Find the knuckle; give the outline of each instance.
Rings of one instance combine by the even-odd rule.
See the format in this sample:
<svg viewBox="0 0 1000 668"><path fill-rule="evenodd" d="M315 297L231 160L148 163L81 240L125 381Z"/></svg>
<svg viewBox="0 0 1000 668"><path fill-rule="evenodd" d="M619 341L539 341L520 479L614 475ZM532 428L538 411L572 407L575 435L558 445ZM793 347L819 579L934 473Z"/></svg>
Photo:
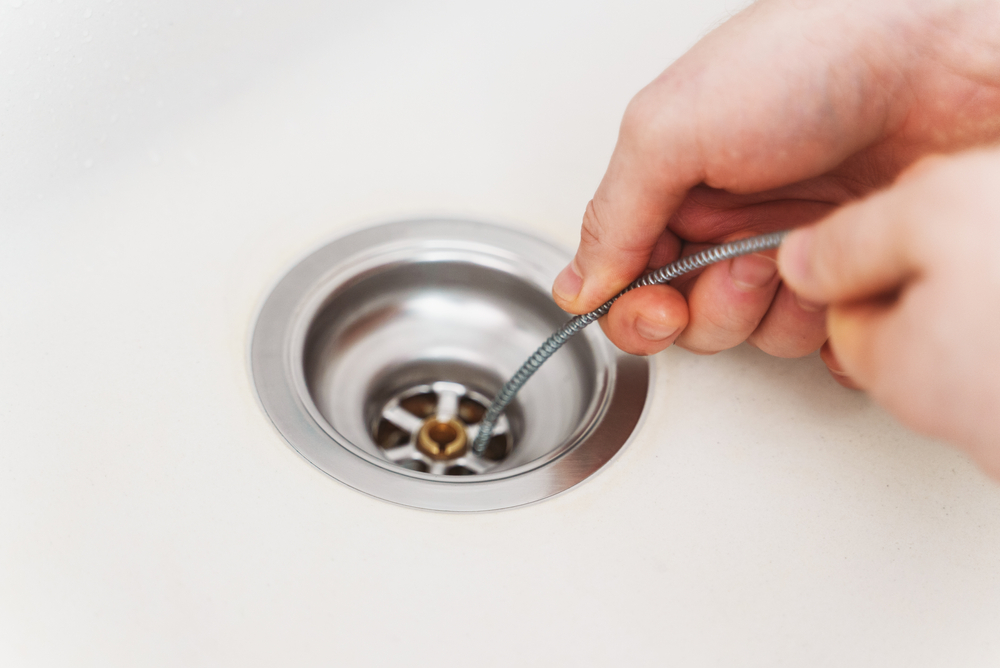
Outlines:
<svg viewBox="0 0 1000 668"><path fill-rule="evenodd" d="M591 199L587 204L583 219L583 223L581 229L581 245L590 248L600 247L602 244L602 239L606 236L606 232L603 221L597 212L594 199Z"/></svg>
<svg viewBox="0 0 1000 668"><path fill-rule="evenodd" d="M755 305L752 307L736 308L721 310L709 309L704 314L704 321L710 327L730 339L738 338L737 343L741 342L749 336L757 327L761 321L768 305Z"/></svg>
<svg viewBox="0 0 1000 668"><path fill-rule="evenodd" d="M643 135L652 127L655 127L655 115L659 112L650 101L648 92L644 88L630 100L623 115L620 130L623 136L630 138Z"/></svg>
<svg viewBox="0 0 1000 668"><path fill-rule="evenodd" d="M603 256L609 253L630 255L634 253L644 253L648 255L650 251L646 230L628 225L617 225L612 221L612 217L602 212L598 199L591 199L586 208L581 229L581 248L598 256Z"/></svg>
<svg viewBox="0 0 1000 668"><path fill-rule="evenodd" d="M620 140L635 152L642 156L652 164L667 161L668 157L661 149L672 138L676 139L684 133L678 133L676 104L665 104L658 88L654 84L645 88L635 95L626 107L620 128Z"/></svg>
<svg viewBox="0 0 1000 668"><path fill-rule="evenodd" d="M692 323L683 335L683 347L699 354L712 354L734 347L747 340L752 334L762 319L766 308L756 308L752 309L729 309L719 310L709 309L697 314L692 314Z"/></svg>

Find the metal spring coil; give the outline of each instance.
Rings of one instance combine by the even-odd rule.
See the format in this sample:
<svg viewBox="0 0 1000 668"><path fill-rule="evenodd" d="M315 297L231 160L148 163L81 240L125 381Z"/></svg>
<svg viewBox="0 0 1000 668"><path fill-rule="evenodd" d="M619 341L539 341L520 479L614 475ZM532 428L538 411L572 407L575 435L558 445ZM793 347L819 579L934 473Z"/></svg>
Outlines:
<svg viewBox="0 0 1000 668"><path fill-rule="evenodd" d="M721 244L679 259L636 280L594 311L574 317L545 341L504 385L489 407L482 420L472 448L476 454L482 454L488 443L497 420L522 387L541 365L574 335L588 325L607 314L614 302L623 295L637 288L667 282L681 275L721 261L778 247L788 231L780 231Z"/></svg>

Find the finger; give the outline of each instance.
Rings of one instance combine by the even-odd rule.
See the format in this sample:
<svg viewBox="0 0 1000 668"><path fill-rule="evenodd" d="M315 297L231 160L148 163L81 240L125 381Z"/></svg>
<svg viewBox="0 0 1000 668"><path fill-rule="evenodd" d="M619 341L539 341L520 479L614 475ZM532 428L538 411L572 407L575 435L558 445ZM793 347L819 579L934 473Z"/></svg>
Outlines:
<svg viewBox="0 0 1000 668"><path fill-rule="evenodd" d="M768 295L774 295L772 280L777 265L758 265L758 281L739 279L738 274L754 262L740 258L730 265L730 281L726 281L719 269L711 272L721 289L713 294L711 285L703 282L695 293L695 286L703 280L700 276L685 275L673 283L682 293L700 299L691 303L691 323L679 342L683 346L702 352L713 352L734 346L746 338L769 353L786 357L800 356L814 351L826 339L824 315L816 312L820 304L804 310L792 294L779 291L774 302L768 300ZM797 226L820 219L832 209L832 203L791 199L751 204L742 203L743 197L723 196L700 187L696 196L687 198L670 223L685 228L722 231L729 229L760 232ZM696 252L702 245L688 243L683 253ZM701 313L703 307L709 309L708 313Z"/></svg>
<svg viewBox="0 0 1000 668"><path fill-rule="evenodd" d="M820 356L834 380L847 389L858 390L862 389L858 385L844 370L842 365L837 358L828 340L822 346L820 350Z"/></svg>
<svg viewBox="0 0 1000 668"><path fill-rule="evenodd" d="M634 290L624 295L615 302L607 316L600 321L604 331L617 346L626 352L639 355L653 354L666 348L675 340L688 322L688 308L683 296L674 288L664 285L653 285Z"/></svg>
<svg viewBox="0 0 1000 668"><path fill-rule="evenodd" d="M782 277L796 293L809 300L822 303L854 301L889 293L897 289L916 272L917 266L911 244L903 223L906 207L901 205L898 186L853 204L846 205L815 225L791 232L784 240L778 254L778 262Z"/></svg>
<svg viewBox="0 0 1000 668"><path fill-rule="evenodd" d="M766 312L780 281L774 259L763 254L752 254L710 266L703 271L693 283L686 285L689 310L689 324L677 340L678 345L697 353L709 354L733 347L744 341L757 327Z"/></svg>
<svg viewBox="0 0 1000 668"><path fill-rule="evenodd" d="M791 358L807 355L818 349L827 340L825 307L799 299L786 285L781 284L767 312L758 326L748 338L750 343L772 356Z"/></svg>
<svg viewBox="0 0 1000 668"><path fill-rule="evenodd" d="M911 349L914 341L913 333L925 323L912 322L912 309L903 308L897 299L877 299L854 303L830 306L828 314L829 343L833 357L842 375L850 377L856 386L870 393L873 398L910 425L918 427L926 422L927 411L933 412L933 406L923 406L911 399L924 394L911 391L927 385L916 370L922 365L913 362L920 357L920 351ZM908 401L899 401L900 397L909 397Z"/></svg>
<svg viewBox="0 0 1000 668"><path fill-rule="evenodd" d="M646 269L651 270L658 269L676 260L681 254L683 243L679 237L669 229L663 232L651 251Z"/></svg>
<svg viewBox="0 0 1000 668"><path fill-rule="evenodd" d="M688 242L718 242L732 240L741 236L750 236L787 229L820 220L848 199L843 192L836 192L834 187L821 183L822 179L814 179L812 184L803 183L762 193L736 194L702 186L693 187L670 220L667 228Z"/></svg>
<svg viewBox="0 0 1000 668"><path fill-rule="evenodd" d="M637 112L631 112L623 119L619 140L608 169L593 199L588 203L583 220L579 248L571 264L560 273L553 286L553 295L561 308L573 313L583 313L594 309L638 277L649 264L655 247L664 236L669 217L683 199L688 188L698 183L701 178L693 163L679 164L670 158L691 153L692 148L677 140L647 141L648 129L642 126L649 120L637 119ZM690 132L679 130L672 133L679 137L690 137Z"/></svg>
<svg viewBox="0 0 1000 668"><path fill-rule="evenodd" d="M896 299L881 299L830 307L828 319L831 346L844 371L877 402L908 426L920 432L955 442L995 475L1000 476L1000 459L992 426L996 421L995 397L989 390L996 366L983 351L992 349L991 343L983 341L978 349L968 341L968 331L947 315L974 310L981 305L976 298L961 294L960 286L969 287L966 279L955 285L935 280L919 280L906 286ZM962 304L953 310L941 306L957 300ZM991 312L983 317L996 321ZM989 332L997 328L988 325Z"/></svg>
<svg viewBox="0 0 1000 668"><path fill-rule="evenodd" d="M647 266L650 250L688 190L699 183L734 192L748 193L775 188L824 174L895 126L901 115L889 109L900 105L896 90L904 81L895 70L875 71L868 62L840 52L837 44L821 38L829 32L830 16L824 11L811 12L775 5L753 7L714 31L636 96L628 106L609 167L585 214L580 247L572 264L560 276L553 290L560 306L576 314L592 310L634 279ZM801 58L789 59L787 53L801 53ZM817 85L817 81L834 82L828 86Z"/></svg>

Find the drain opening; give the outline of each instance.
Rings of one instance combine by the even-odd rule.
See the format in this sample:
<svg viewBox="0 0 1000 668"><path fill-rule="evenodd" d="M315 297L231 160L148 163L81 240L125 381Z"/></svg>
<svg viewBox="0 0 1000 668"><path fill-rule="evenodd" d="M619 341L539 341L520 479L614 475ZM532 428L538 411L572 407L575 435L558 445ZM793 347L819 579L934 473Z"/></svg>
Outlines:
<svg viewBox="0 0 1000 668"><path fill-rule="evenodd" d="M371 434L385 459L405 469L428 473L456 476L481 474L493 468L508 457L514 449L513 435L506 417L501 418L484 453L480 457L470 450L489 402L488 398L460 383L443 381L427 385L421 385L398 392L384 403L373 424Z"/></svg>
<svg viewBox="0 0 1000 668"><path fill-rule="evenodd" d="M253 380L263 408L288 442L319 469L350 486L383 499L419 508L465 511L505 508L535 502L570 488L606 465L625 443L639 421L648 399L650 362L618 352L594 327L582 332L546 364L505 412L506 423L480 459L469 454L490 399L531 350L565 322L566 314L553 303L549 291L552 278L570 257L533 236L503 228L464 221L427 220L398 222L356 231L322 247L296 266L279 282L262 306L250 345Z"/></svg>

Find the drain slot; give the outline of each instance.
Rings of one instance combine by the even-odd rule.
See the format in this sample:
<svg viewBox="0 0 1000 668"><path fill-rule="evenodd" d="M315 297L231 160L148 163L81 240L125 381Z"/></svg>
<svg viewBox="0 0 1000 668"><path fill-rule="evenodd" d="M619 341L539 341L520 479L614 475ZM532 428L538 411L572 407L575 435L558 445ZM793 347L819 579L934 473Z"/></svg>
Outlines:
<svg viewBox="0 0 1000 668"><path fill-rule="evenodd" d="M435 383L411 387L392 396L379 409L371 431L372 437L385 459L408 470L445 475L472 475L484 473L494 468L511 454L514 448L514 440L511 427L505 416L501 418L485 451L481 456L472 452L470 448L490 400L486 396L460 383L440 381Z"/></svg>

